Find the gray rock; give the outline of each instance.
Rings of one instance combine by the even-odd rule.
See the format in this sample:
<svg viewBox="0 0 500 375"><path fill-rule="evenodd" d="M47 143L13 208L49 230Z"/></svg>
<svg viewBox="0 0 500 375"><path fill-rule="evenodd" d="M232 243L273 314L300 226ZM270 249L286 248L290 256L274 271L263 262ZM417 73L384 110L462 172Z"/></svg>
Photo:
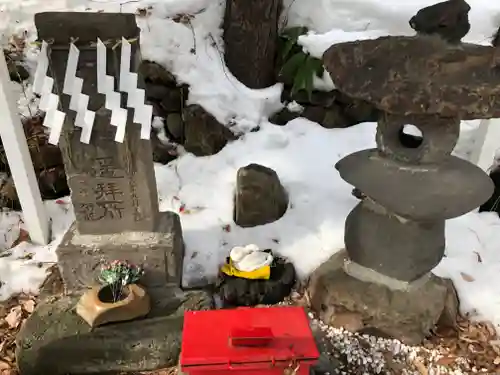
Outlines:
<svg viewBox="0 0 500 375"><path fill-rule="evenodd" d="M419 287L412 288L408 291L392 290L385 286L379 284L363 282L346 274L342 268L337 255L333 257L317 269L311 277L310 292L312 308L326 324L331 318L332 311L339 308L343 311L356 312L362 314L365 326L380 331L409 345L419 345L439 320L445 311L448 315L453 313L455 320L458 313L456 303L450 307L450 284L445 280L432 275L428 281Z"/></svg>
<svg viewBox="0 0 500 375"><path fill-rule="evenodd" d="M182 115L179 113L170 113L167 115L166 122L166 126L169 133L173 136L175 140L179 140L183 138L184 132L184 124L182 119Z"/></svg>
<svg viewBox="0 0 500 375"><path fill-rule="evenodd" d="M75 313L74 307L78 300L77 296L63 296L53 297L39 304L32 315L23 326L16 339L16 359L20 372L24 375L32 375L49 374L53 375L80 374L101 374L111 372L130 372L145 371L172 366L178 362L181 345L184 312L188 310L205 310L211 308L211 298L206 292L190 292L185 294L177 293L177 298L169 297L162 310L153 309L150 315L144 319L99 327L93 330Z"/></svg>
<svg viewBox="0 0 500 375"><path fill-rule="evenodd" d="M470 26L468 14L471 9L468 3L463 0L448 0L420 9L409 21L410 26L418 33L430 35L438 35L450 43L459 44L461 40L469 31Z"/></svg>
<svg viewBox="0 0 500 375"><path fill-rule="evenodd" d="M167 88L165 95L161 98L160 105L164 111L169 112L167 113L174 112L181 112L184 107L185 103L183 92L184 88L182 87L178 87L174 88Z"/></svg>
<svg viewBox="0 0 500 375"><path fill-rule="evenodd" d="M236 189L234 197L234 204L233 217L236 224L242 227L251 227L268 224L277 220L285 214L288 206L288 195L281 183L278 176L275 171L267 167L256 164L250 164L239 169L237 173L237 178Z"/></svg>
<svg viewBox="0 0 500 375"><path fill-rule="evenodd" d="M393 278L404 281L413 281L423 276L436 266L443 257L445 248L444 220L433 222L422 223L410 220L403 221L395 216L371 209L374 205L368 200L363 200L351 211L346 220L346 227L344 239L346 248L351 260L361 265Z"/></svg>
<svg viewBox="0 0 500 375"><path fill-rule="evenodd" d="M219 123L215 118L199 105L191 105L186 107L183 113L184 117L184 137L185 141L184 146L187 151L192 153L197 156L207 156L216 154L230 141L235 140L236 136L225 126Z"/></svg>
<svg viewBox="0 0 500 375"><path fill-rule="evenodd" d="M301 112L293 112L288 109L286 107L273 114L269 119L270 122L276 125L278 125L282 126L295 119L301 117Z"/></svg>
<svg viewBox="0 0 500 375"><path fill-rule="evenodd" d="M166 96L167 96L171 88L163 84L157 83L151 83L149 82L145 84L146 97L150 100L160 101Z"/></svg>
<svg viewBox="0 0 500 375"><path fill-rule="evenodd" d="M138 73L144 78L146 82L151 82L156 84L160 84L167 87L176 87L177 85L175 76L159 64L147 60L143 60L140 65L138 69Z"/></svg>

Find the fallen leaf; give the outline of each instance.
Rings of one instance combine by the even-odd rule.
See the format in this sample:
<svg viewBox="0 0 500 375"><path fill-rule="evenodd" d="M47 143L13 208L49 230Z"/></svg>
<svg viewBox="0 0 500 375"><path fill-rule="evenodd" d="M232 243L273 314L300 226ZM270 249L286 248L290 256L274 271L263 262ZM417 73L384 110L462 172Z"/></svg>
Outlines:
<svg viewBox="0 0 500 375"><path fill-rule="evenodd" d="M20 228L18 237L12 244L11 248L13 248L20 244L22 242L28 242L30 241L30 237L28 232L25 230L21 228Z"/></svg>
<svg viewBox="0 0 500 375"><path fill-rule="evenodd" d="M2 360L0 360L0 371L11 369L11 365L8 363Z"/></svg>
<svg viewBox="0 0 500 375"><path fill-rule="evenodd" d="M35 306L35 301L30 299L29 299L22 302L22 306L23 308L26 312L31 314L34 310Z"/></svg>
<svg viewBox="0 0 500 375"><path fill-rule="evenodd" d="M498 357L496 357L493 362L493 364L498 365L500 364L500 356Z"/></svg>
<svg viewBox="0 0 500 375"><path fill-rule="evenodd" d="M223 226L223 230L226 232L231 232L231 226L228 224Z"/></svg>
<svg viewBox="0 0 500 375"><path fill-rule="evenodd" d="M436 363L437 364L443 366L448 366L454 363L455 363L456 359L457 358L449 356L447 357L443 357L439 359Z"/></svg>
<svg viewBox="0 0 500 375"><path fill-rule="evenodd" d="M463 272L460 273L460 274L463 280L467 282L473 282L476 280L473 277Z"/></svg>
<svg viewBox="0 0 500 375"><path fill-rule="evenodd" d="M22 317L22 307L20 306L14 306L10 311L4 319L7 324L8 324L9 328L13 329L18 327L21 321Z"/></svg>
<svg viewBox="0 0 500 375"><path fill-rule="evenodd" d="M26 254L22 256L17 258L19 260L32 260L34 256L34 254L32 253L26 253Z"/></svg>

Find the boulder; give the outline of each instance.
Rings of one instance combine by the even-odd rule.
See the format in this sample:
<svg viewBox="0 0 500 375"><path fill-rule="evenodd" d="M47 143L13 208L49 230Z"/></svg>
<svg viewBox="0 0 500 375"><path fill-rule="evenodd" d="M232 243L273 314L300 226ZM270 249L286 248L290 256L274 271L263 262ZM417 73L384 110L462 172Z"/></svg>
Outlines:
<svg viewBox="0 0 500 375"><path fill-rule="evenodd" d="M448 0L420 9L409 21L410 25L417 33L431 35L438 35L449 43L457 44L470 31L470 25L468 15L471 8L467 2L463 0Z"/></svg>
<svg viewBox="0 0 500 375"><path fill-rule="evenodd" d="M236 190L234 196L234 203L233 218L236 224L242 227L254 227L260 225L264 225L276 221L284 215L288 207L288 195L285 189L282 185L276 172L270 168L257 164L250 164L239 169L237 175Z"/></svg>
<svg viewBox="0 0 500 375"><path fill-rule="evenodd" d="M49 374L53 375L82 374L123 373L155 370L159 368L175 366L178 362L181 347L183 320L183 313L188 310L205 310L211 308L211 297L205 292L193 292L183 293L179 291L164 299L162 308L155 307L147 318L107 325L92 329L75 311L75 306L78 300L78 296L62 296L50 297L39 304L32 315L23 326L16 339L16 359L20 372L24 375L32 375ZM158 300L158 296L151 292L153 299Z"/></svg>
<svg viewBox="0 0 500 375"><path fill-rule="evenodd" d="M184 146L187 151L192 153L197 156L206 156L213 155L221 151L228 141L235 140L237 137L233 134L231 130L224 125L219 123L215 118L202 107L198 105L191 105L186 107L183 113L184 117Z"/></svg>

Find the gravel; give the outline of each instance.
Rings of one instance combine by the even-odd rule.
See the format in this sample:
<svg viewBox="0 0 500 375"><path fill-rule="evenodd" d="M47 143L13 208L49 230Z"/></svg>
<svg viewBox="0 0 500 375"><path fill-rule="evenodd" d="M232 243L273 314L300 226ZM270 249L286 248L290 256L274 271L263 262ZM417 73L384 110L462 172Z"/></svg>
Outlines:
<svg viewBox="0 0 500 375"><path fill-rule="evenodd" d="M398 340L372 336L367 334L353 333L341 328L335 328L327 325L317 319L310 312L311 326L317 341L319 349L322 354L319 363L315 368L314 375L361 375L384 374L391 375L395 374L408 375L464 375L474 373L486 373L469 367L466 359L452 357L436 349L432 350L421 347L414 347L405 345Z"/></svg>

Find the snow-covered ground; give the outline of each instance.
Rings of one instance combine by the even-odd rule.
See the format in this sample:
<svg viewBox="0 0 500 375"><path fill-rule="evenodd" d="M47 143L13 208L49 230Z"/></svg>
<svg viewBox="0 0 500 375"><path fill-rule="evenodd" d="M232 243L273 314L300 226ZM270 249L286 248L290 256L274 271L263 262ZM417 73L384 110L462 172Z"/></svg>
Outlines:
<svg viewBox="0 0 500 375"><path fill-rule="evenodd" d="M156 61L171 70L180 80L190 85L190 102L201 104L223 123L233 120L242 131L260 124L261 130L228 145L217 155L199 158L186 154L167 166L156 166L161 210L179 211L180 205L186 205L181 217L187 249L185 267L185 283L215 276L218 264L233 246L251 243L270 248L294 261L300 275L306 276L330 256L343 248L344 219L358 201L350 194L352 187L339 178L334 166L339 159L353 152L374 146L375 123L365 123L346 129L325 129L315 123L299 118L282 127L267 123L267 116L280 107L281 85L262 90L250 90L233 78L223 63L220 24L224 2L212 0L158 0L154 1L66 0L0 0L0 32L4 43L11 34L27 31L29 40L36 39L32 17L35 12L55 10L135 12L137 8L151 6L150 15L137 18L142 31L142 53L144 58ZM447 255L435 270L436 274L452 278L459 292L463 310L500 326L500 261L500 221L496 214L474 212L447 222ZM289 25L307 25L313 32L299 40L305 49L318 56L333 43L344 41L377 37L386 34L412 34L407 21L420 8L433 2L424 0L287 0L285 8ZM54 249L74 216L68 198L54 202L45 202L46 208L52 221L52 243L47 246L34 246L24 243L9 250L22 227L21 214L4 212L0 217L0 250L5 249L0 258L0 300L20 291L36 291L45 274L45 267L56 261ZM232 197L237 169L249 163L259 163L275 169L289 192L292 206L280 221L262 227L243 229L232 225ZM500 3L484 0L470 0L472 30L465 40L486 44L500 22ZM462 134L455 153L465 157L472 146L477 121L462 123ZM197 14L191 22L194 33L189 26L167 19L180 13ZM27 56L33 68L36 60L36 50L30 46ZM20 111L26 112L26 98L20 97ZM196 54L189 53L196 44Z"/></svg>

